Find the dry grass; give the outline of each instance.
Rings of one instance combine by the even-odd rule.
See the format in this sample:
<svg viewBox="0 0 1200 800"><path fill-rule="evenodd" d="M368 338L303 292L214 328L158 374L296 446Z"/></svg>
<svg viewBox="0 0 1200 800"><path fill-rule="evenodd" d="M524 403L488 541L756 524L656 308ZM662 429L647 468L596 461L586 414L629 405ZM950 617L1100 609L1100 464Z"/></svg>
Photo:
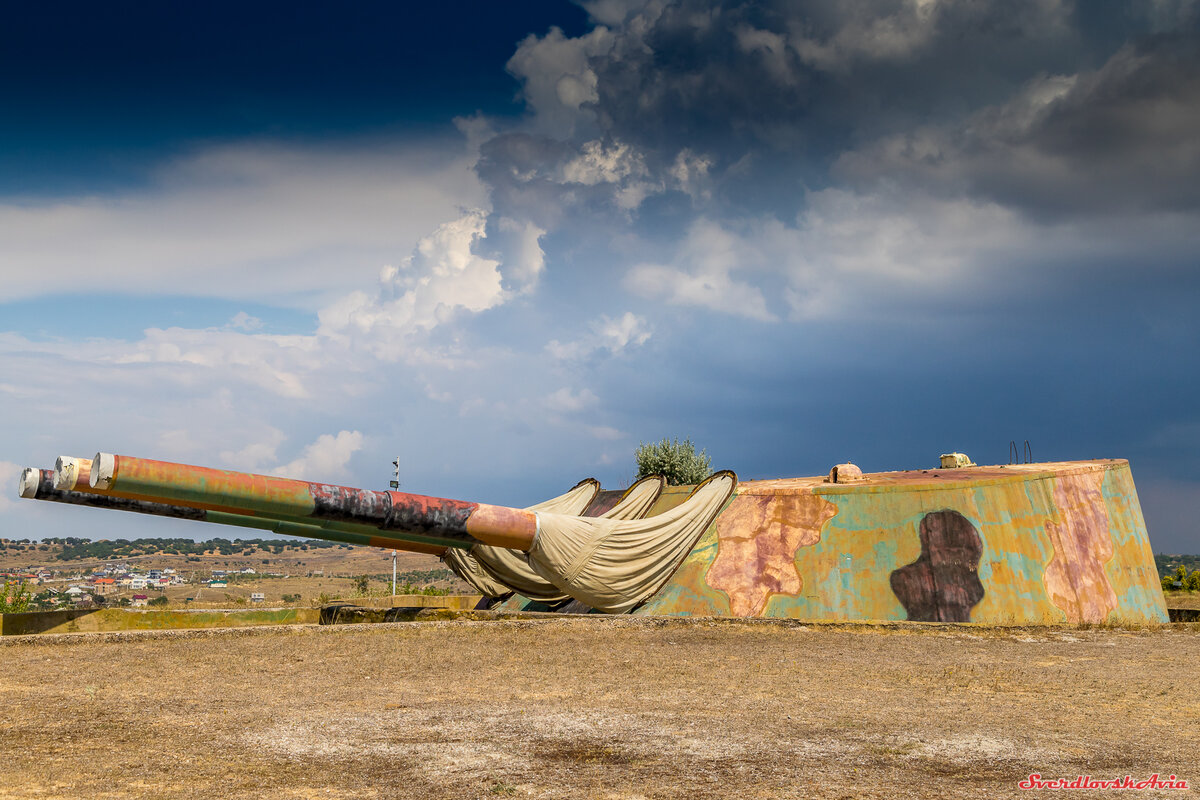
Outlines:
<svg viewBox="0 0 1200 800"><path fill-rule="evenodd" d="M1033 771L1052 776L1172 773L1200 782L1200 730L1184 710L1200 707L1195 666L1200 657L1200 629L1192 625L1140 631L959 628L915 625L833 626L616 618L569 618L545 621L455 622L216 632L44 637L0 644L0 763L5 765L0 797L329 797L338 798L645 797L928 797L1028 796L1016 783Z"/></svg>
<svg viewBox="0 0 1200 800"><path fill-rule="evenodd" d="M1169 608L1200 609L1200 592L1169 591L1164 593L1166 604Z"/></svg>

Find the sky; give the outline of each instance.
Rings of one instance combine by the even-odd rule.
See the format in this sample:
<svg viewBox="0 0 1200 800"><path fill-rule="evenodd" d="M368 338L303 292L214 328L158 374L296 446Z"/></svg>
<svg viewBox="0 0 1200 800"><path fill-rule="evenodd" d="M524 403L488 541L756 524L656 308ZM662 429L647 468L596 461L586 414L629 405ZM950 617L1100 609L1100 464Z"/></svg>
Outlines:
<svg viewBox="0 0 1200 800"><path fill-rule="evenodd" d="M101 451L383 489L398 457L403 490L521 507L560 493L588 475L616 488L633 478L638 443L685 437L744 479L815 475L848 460L869 471L934 467L941 452L963 451L980 464L1007 463L1009 442L1029 443L1035 461L1129 458L1155 551L1200 553L1200 313L1200 3L1190 0L1068 2L1064 0L684 2L236 3L13 4L0 27L0 481L0 537L222 536L226 529L17 500L19 469Z"/></svg>

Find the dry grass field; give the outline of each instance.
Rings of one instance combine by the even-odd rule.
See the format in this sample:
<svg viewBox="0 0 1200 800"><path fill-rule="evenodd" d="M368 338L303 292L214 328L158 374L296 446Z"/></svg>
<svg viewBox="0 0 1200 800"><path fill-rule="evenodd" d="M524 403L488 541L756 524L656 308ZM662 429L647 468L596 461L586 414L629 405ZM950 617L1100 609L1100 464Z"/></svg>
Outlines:
<svg viewBox="0 0 1200 800"><path fill-rule="evenodd" d="M1172 591L1163 593L1166 601L1166 605L1170 608L1200 609L1200 593L1194 592Z"/></svg>
<svg viewBox="0 0 1200 800"><path fill-rule="evenodd" d="M1200 626L1167 626L1157 629L996 629L912 624L823 626L725 621L576 617L544 620L466 621L196 632L72 635L0 640L0 798L214 797L349 798L670 798L1031 797L1017 783L1033 772L1054 777L1175 774L1200 784L1200 680Z"/></svg>

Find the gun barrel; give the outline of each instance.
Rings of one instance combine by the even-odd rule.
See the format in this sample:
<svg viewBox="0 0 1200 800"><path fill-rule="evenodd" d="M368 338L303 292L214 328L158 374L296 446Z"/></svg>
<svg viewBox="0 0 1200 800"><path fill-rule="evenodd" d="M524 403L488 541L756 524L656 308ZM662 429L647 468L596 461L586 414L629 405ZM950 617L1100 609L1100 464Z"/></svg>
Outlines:
<svg viewBox="0 0 1200 800"><path fill-rule="evenodd" d="M197 508L90 492L56 489L57 472L26 467L20 479L20 497L46 501L103 508L163 517L167 517L248 528L281 534L332 541L343 543L440 555L447 550L445 546L389 536L382 531L364 526L342 525L332 522L312 520L308 522L221 512Z"/></svg>
<svg viewBox="0 0 1200 800"><path fill-rule="evenodd" d="M56 460L55 469L53 475L53 488L60 490L88 491L90 483L90 476L92 461L88 459L68 456L59 456Z"/></svg>
<svg viewBox="0 0 1200 800"><path fill-rule="evenodd" d="M91 467L90 488L128 497L225 513L267 517L319 525L329 522L416 537L444 546L463 548L481 544L526 551L533 545L538 529L537 513L525 510L391 491L377 491L102 453L96 454Z"/></svg>

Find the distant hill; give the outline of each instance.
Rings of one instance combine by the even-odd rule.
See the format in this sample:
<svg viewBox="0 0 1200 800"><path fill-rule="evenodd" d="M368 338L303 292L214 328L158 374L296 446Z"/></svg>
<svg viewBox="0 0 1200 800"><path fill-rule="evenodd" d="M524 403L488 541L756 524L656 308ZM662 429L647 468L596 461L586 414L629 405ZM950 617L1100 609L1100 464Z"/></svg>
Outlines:
<svg viewBox="0 0 1200 800"><path fill-rule="evenodd" d="M29 558L42 562L84 560L82 559L117 560L138 556L157 555L200 556L210 554L247 556L266 553L277 555L335 548L351 549L349 545L317 540L271 539L233 539L216 538L204 541L178 538L147 538L128 540L92 540L73 537L49 538L41 541L0 539L0 555L11 556L22 554Z"/></svg>
<svg viewBox="0 0 1200 800"><path fill-rule="evenodd" d="M1179 566L1184 566L1189 573L1196 570L1200 570L1200 555L1165 554L1159 553L1154 556L1157 569L1161 578L1175 573Z"/></svg>

